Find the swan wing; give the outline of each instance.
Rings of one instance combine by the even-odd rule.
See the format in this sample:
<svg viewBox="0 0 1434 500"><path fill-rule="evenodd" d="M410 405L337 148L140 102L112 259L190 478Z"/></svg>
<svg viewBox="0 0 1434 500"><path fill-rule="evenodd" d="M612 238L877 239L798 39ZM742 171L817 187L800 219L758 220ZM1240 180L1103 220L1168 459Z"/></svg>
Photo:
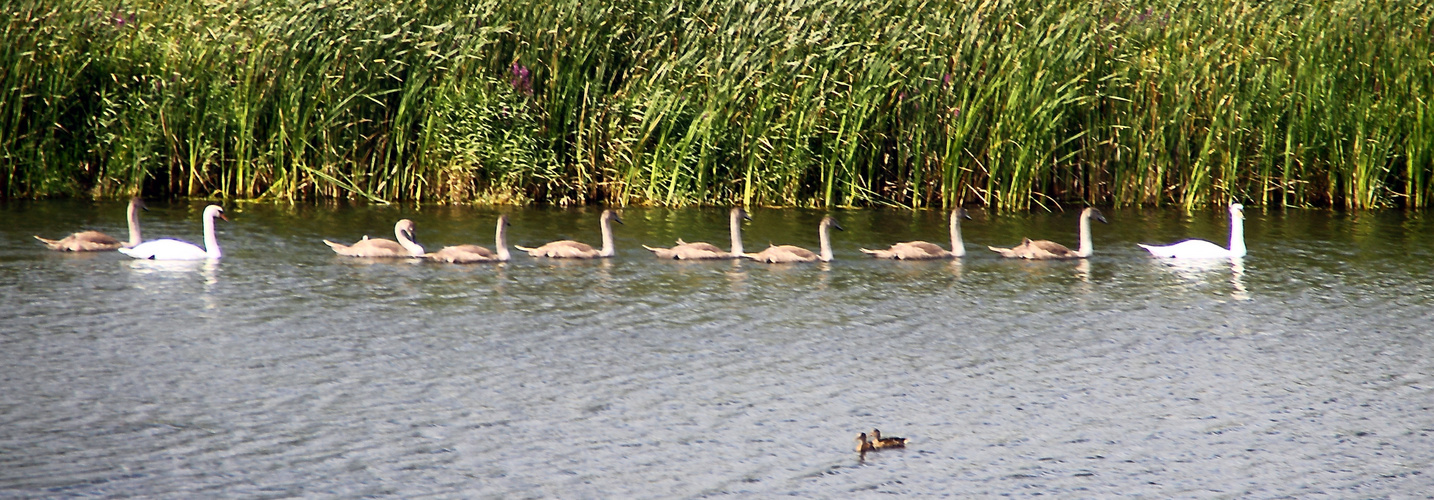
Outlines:
<svg viewBox="0 0 1434 500"><path fill-rule="evenodd" d="M756 254L749 254L748 257L762 262L773 263L787 263L810 262L814 261L818 259L818 255L815 253L803 248L790 245L782 245L780 246L772 246Z"/></svg>
<svg viewBox="0 0 1434 500"><path fill-rule="evenodd" d="M704 242L695 242L693 243L681 243L672 250L684 249L688 249L696 251L701 251L717 253L724 253L726 251L710 243Z"/></svg>
<svg viewBox="0 0 1434 500"><path fill-rule="evenodd" d="M1156 257L1171 258L1226 258L1231 256L1231 252L1227 249L1209 241L1192 239L1170 245L1160 246L1138 244Z"/></svg>
<svg viewBox="0 0 1434 500"><path fill-rule="evenodd" d="M897 251L899 254L898 258L914 260L923 259L932 259L948 257L951 254L938 245L929 242L921 241L914 241L895 244L892 249Z"/></svg>
<svg viewBox="0 0 1434 500"><path fill-rule="evenodd" d="M571 240L562 240L549 243L536 248L528 249L529 254L534 257L565 258L589 258L596 257L599 252L591 246L587 244Z"/></svg>
<svg viewBox="0 0 1434 500"><path fill-rule="evenodd" d="M204 249L191 243L172 239L161 239L145 242L132 248L118 248L120 252L131 257L139 259L164 260L205 260L208 256Z"/></svg>
<svg viewBox="0 0 1434 500"><path fill-rule="evenodd" d="M371 258L392 257L408 257L412 255L396 241L379 238L373 239L366 237L352 245L344 245L326 240L324 242L332 248L337 253L344 256Z"/></svg>
<svg viewBox="0 0 1434 500"><path fill-rule="evenodd" d="M1076 253L1065 246L1048 240L1033 240L1026 245L1030 250L1030 258L1034 259L1047 258L1062 258L1074 256Z"/></svg>
<svg viewBox="0 0 1434 500"><path fill-rule="evenodd" d="M431 260L452 263L465 263L488 262L498 260L498 256L490 250L484 247L476 245L460 245L445 247L437 252L426 254L423 256Z"/></svg>
<svg viewBox="0 0 1434 500"><path fill-rule="evenodd" d="M35 236L36 239L42 242L52 250L65 251L103 251L114 250L122 247L124 243L104 233L96 231L85 231L72 234L60 240L51 240Z"/></svg>

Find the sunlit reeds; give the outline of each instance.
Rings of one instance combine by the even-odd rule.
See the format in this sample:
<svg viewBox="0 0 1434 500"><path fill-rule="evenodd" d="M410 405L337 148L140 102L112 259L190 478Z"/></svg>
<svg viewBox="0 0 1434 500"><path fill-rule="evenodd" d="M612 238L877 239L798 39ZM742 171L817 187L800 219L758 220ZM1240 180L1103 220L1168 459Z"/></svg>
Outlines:
<svg viewBox="0 0 1434 500"><path fill-rule="evenodd" d="M165 195L287 199L343 197L389 200L575 203L949 206L971 202L1016 210L1069 203L1207 205L1235 199L1263 205L1428 206L1434 193L1434 27L1434 5L1418 2L974 1L891 0L731 2L634 1L622 2L375 1L115 2L96 0L17 0L6 5L0 58L0 191L7 197Z"/></svg>

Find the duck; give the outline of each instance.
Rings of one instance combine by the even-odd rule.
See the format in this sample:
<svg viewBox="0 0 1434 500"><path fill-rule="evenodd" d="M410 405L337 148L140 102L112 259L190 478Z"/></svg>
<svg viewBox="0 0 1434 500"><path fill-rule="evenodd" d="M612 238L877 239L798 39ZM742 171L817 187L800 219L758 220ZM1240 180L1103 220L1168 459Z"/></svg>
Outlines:
<svg viewBox="0 0 1434 500"><path fill-rule="evenodd" d="M202 214L204 241L205 246L202 248L191 243L174 239L160 239L142 243L131 248L122 247L117 249L121 253L137 259L160 260L218 260L223 256L216 237L214 219L218 218L228 221L224 214L223 208L217 205L209 205L204 210Z"/></svg>
<svg viewBox="0 0 1434 500"><path fill-rule="evenodd" d="M346 245L325 239L323 242L330 247L339 255L368 258L404 258L421 257L426 253L423 247L413 241L413 236L416 229L414 222L408 219L401 219L395 225L394 233L398 241L379 238L371 239L366 235L360 240L352 245Z"/></svg>
<svg viewBox="0 0 1434 500"><path fill-rule="evenodd" d="M966 253L960 233L960 219L972 219L964 208L957 208L950 213L949 227L951 242L951 251L943 250L939 245L923 241L916 241L897 243L885 250L871 250L863 248L859 250L875 258L905 260L921 260L955 258L963 257Z"/></svg>
<svg viewBox="0 0 1434 500"><path fill-rule="evenodd" d="M564 258L575 259L588 259L613 257L615 252L611 222L624 223L615 211L609 209L602 212L600 219L600 227L602 235L602 249L595 249L587 244L571 240L563 240L551 242L538 247L532 248L515 245L515 248L526 252L532 257Z"/></svg>
<svg viewBox="0 0 1434 500"><path fill-rule="evenodd" d="M1075 252L1063 245L1047 240L1032 240L1028 238L1024 238L1021 245L1010 248L1000 248L992 246L987 248L1007 258L1019 258L1033 260L1083 259L1092 256L1093 250L1090 229L1090 220L1094 219L1107 224L1106 218L1094 207L1087 207L1082 211L1079 221L1079 247Z"/></svg>
<svg viewBox="0 0 1434 500"><path fill-rule="evenodd" d="M744 253L743 257L765 263L801 263L818 261L829 262L833 260L833 256L831 248L829 230L833 228L840 230L844 230L833 217L827 216L822 219L819 225L819 231L820 253L815 253L803 248L791 245L771 245L766 249L757 253Z"/></svg>
<svg viewBox="0 0 1434 500"><path fill-rule="evenodd" d="M741 225L743 220L752 220L742 207L734 207L729 214L729 219L731 246L730 251L725 251L710 243L702 242L688 243L679 239L676 246L669 248L658 248L642 245L645 249L652 251L657 258L684 260L707 260L741 258L744 252L741 236Z"/></svg>
<svg viewBox="0 0 1434 500"><path fill-rule="evenodd" d="M1245 256L1247 252L1243 234L1243 205L1239 203L1231 203L1228 208L1230 219L1230 238L1229 249L1208 241L1196 239L1190 239L1169 245L1161 246L1137 244L1156 257L1182 259L1203 259L1240 258Z"/></svg>
<svg viewBox="0 0 1434 500"><path fill-rule="evenodd" d="M906 446L907 439L899 437L889 437L883 438L879 430L874 428L870 433L870 437L872 444L875 449L902 448Z"/></svg>
<svg viewBox="0 0 1434 500"><path fill-rule="evenodd" d="M458 263L505 262L510 260L510 255L506 243L506 228L510 225L506 215L502 215L498 218L495 239L495 246L496 252L478 245L469 245L447 246L436 252L424 254L424 258L437 262Z"/></svg>
<svg viewBox="0 0 1434 500"><path fill-rule="evenodd" d="M134 197L129 201L126 212L129 232L129 240L125 242L99 231L84 231L75 233L58 240L47 239L37 235L33 237L46 245L50 250L72 252L87 252L116 250L120 248L132 248L141 244L142 240L138 210L148 210L143 201L140 197Z"/></svg>
<svg viewBox="0 0 1434 500"><path fill-rule="evenodd" d="M859 454L864 455L868 452L874 451L876 448L868 439L867 434L863 432L858 435L856 439L857 443L856 446L856 450Z"/></svg>

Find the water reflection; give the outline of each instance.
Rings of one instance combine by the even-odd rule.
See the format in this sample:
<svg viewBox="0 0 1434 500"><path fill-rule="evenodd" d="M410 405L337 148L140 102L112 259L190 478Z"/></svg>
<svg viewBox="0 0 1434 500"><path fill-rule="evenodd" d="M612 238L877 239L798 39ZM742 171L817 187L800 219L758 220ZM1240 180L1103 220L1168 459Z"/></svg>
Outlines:
<svg viewBox="0 0 1434 500"><path fill-rule="evenodd" d="M1216 259L1150 259L1161 267L1173 273L1185 283L1187 287L1198 287L1217 280L1223 281L1223 277L1228 273L1231 290L1230 294L1232 298L1243 301L1250 300L1249 290L1245 282L1244 258Z"/></svg>
<svg viewBox="0 0 1434 500"><path fill-rule="evenodd" d="M1231 258L1231 281L1233 290L1232 297L1242 301L1251 300L1248 289L1245 284L1245 269L1242 257Z"/></svg>

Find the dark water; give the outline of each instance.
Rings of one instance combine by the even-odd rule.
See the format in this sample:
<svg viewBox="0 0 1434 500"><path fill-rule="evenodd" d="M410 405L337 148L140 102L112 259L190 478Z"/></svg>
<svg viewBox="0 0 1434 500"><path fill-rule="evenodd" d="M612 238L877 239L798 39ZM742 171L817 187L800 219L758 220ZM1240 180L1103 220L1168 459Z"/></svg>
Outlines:
<svg viewBox="0 0 1434 500"><path fill-rule="evenodd" d="M894 493L935 496L1426 497L1434 484L1434 218L1428 213L1247 212L1250 256L1241 262L1177 267L1153 260L1133 244L1198 236L1224 243L1228 226L1221 212L1107 211L1112 223L1095 227L1096 256L1087 263L998 261L983 246L1015 244L1025 234L1075 244L1075 215L976 215L964 228L970 255L961 262L873 262L856 250L908 239L946 240L943 213L872 210L837 212L847 231L834 234L837 263L775 267L751 263L654 261L638 244L704 239L725 245L725 210L627 209L617 230L618 258L597 262L516 261L500 266L361 261L334 256L319 240L389 235L395 218L413 218L423 244L491 243L494 208L231 205L218 233L227 255L219 264L134 262L119 254L69 255L46 251L30 237L92 228L123 234L122 205L79 202L9 202L0 213L0 497L96 496L193 497L380 496L616 498L789 495L836 498ZM566 237L597 243L596 210L511 209L513 243L532 244ZM772 242L815 246L819 211L754 210L745 241L755 251ZM198 206L155 203L143 217L146 236L199 240ZM913 440L910 448L858 457L852 450L855 433L875 427Z"/></svg>

